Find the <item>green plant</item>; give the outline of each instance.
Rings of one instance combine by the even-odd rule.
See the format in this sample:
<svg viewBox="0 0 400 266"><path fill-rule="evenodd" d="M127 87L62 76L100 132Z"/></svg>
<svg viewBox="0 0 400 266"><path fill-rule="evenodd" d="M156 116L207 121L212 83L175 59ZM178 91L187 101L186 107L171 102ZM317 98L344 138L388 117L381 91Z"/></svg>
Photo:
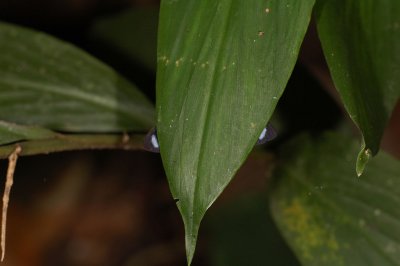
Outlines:
<svg viewBox="0 0 400 266"><path fill-rule="evenodd" d="M20 155L84 148L138 148L145 132L156 124L163 162L171 190L184 221L188 264L192 261L200 223L206 211L222 192L250 153L260 133L270 119L290 77L313 12L324 52L332 77L347 111L362 133L362 147L356 160L357 143L338 134L324 134L317 141L305 136L297 138L282 146L285 162L275 171L276 182L271 187L271 205L276 223L302 263L309 265L363 265L368 259L379 265L392 265L399 261L400 235L398 204L400 163L384 153L372 159L378 152L383 132L400 94L400 28L399 24L400 4L394 0L376 1L294 0L245 1L225 0L183 1L165 0L161 3L158 30L156 120L153 107L137 88L102 63L76 48L45 35L8 24L0 24L0 120L0 157L7 158L17 142L22 148ZM359 177L370 159L365 175ZM354 256L354 246L359 246Z"/></svg>

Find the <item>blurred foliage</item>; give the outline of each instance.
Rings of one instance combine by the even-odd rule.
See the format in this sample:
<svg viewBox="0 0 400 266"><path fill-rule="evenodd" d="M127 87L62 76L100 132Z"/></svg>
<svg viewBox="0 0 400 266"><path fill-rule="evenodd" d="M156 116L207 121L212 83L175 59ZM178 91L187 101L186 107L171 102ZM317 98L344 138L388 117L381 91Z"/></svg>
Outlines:
<svg viewBox="0 0 400 266"><path fill-rule="evenodd" d="M158 20L158 8L147 7L145 8L131 9L117 14L113 16L101 19L94 24L90 31L91 37L96 41L108 46L111 49L115 50L128 57L129 60L136 61L145 67L154 72L156 68L157 59L156 52Z"/></svg>
<svg viewBox="0 0 400 266"><path fill-rule="evenodd" d="M284 162L276 172L274 179L275 185L271 187L272 195L272 207L275 220L281 231L303 265L396 265L400 258L400 228L399 224L400 214L398 206L400 199L400 162L394 158L382 152L371 161L362 178L358 178L352 168L355 162L354 153L358 148L358 143L348 137L337 134L330 133L313 140L308 136L303 135L294 139L283 147L281 157Z"/></svg>
<svg viewBox="0 0 400 266"><path fill-rule="evenodd" d="M282 238L273 221L269 213L268 202L265 191L252 195L250 192L248 195L236 198L218 211L211 211L204 222L207 236L209 243L207 250L210 257L211 265L218 266L265 265L267 262L272 265L279 266L293 266L300 265L296 258ZM246 173L251 175L251 172Z"/></svg>
<svg viewBox="0 0 400 266"><path fill-rule="evenodd" d="M154 109L152 105L137 88L109 67L76 47L53 38L45 34L36 32L12 24L0 23L0 49L7 52L0 54L0 119L25 125L35 125L66 132L94 132L98 133L127 131L146 132L154 123Z"/></svg>

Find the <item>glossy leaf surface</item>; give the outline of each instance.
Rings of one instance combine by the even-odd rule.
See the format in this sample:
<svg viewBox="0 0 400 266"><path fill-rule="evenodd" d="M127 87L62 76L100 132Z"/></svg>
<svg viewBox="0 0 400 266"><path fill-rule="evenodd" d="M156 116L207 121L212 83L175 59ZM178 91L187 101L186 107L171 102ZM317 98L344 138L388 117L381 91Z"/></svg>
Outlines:
<svg viewBox="0 0 400 266"><path fill-rule="evenodd" d="M154 111L150 102L133 86L109 67L77 48L47 35L9 24L0 23L0 119L24 125L32 125L70 132L109 132L132 131L147 131L154 123Z"/></svg>
<svg viewBox="0 0 400 266"><path fill-rule="evenodd" d="M370 161L370 165L362 176L358 178L352 167L356 159L354 155L358 148L358 143L340 135L328 134L316 141L304 136L296 139L292 143L285 147L282 157L285 162L275 175L275 185L273 189L271 205L275 219L281 231L303 265L397 265L400 260L400 211L398 207L400 202L400 162L386 154L382 152Z"/></svg>
<svg viewBox="0 0 400 266"><path fill-rule="evenodd" d="M345 106L350 116L359 128L363 136L363 145L357 163L357 174L361 174L370 157L378 152L383 131L394 107L400 96L400 0L384 0L379 2L371 0L320 0L317 5L317 21L318 31L327 61L335 84L341 96Z"/></svg>
<svg viewBox="0 0 400 266"><path fill-rule="evenodd" d="M261 1L257 0L243 1L230 0L214 1L209 0L201 1L195 0L177 1L165 0L161 2L158 44L157 92L158 135L161 153L173 197L179 200L177 204L185 223L187 256L190 263L194 252L199 226L205 212L227 185L248 155L271 116L293 69L301 43L308 25L314 1L278 0Z"/></svg>

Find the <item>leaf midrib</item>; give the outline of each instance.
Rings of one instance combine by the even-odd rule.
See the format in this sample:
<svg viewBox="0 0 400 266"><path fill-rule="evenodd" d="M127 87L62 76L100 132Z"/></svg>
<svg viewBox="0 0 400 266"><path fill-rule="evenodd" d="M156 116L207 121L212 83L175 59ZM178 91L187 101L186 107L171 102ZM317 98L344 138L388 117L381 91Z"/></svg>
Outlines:
<svg viewBox="0 0 400 266"><path fill-rule="evenodd" d="M198 190L199 185L198 170L200 167L200 161L204 155L204 151L207 141L204 134L207 130L209 125L210 124L206 122L211 120L210 118L211 114L210 110L215 98L211 92L213 90L209 90L208 96L205 111L206 109L206 113L204 118L203 123L201 134L201 139L199 153L197 158L196 173L196 180L194 186L194 195L192 203L192 209L195 201L200 197L198 197L199 189ZM227 37L227 29L229 26L229 19L232 13L232 1L229 1L229 10L225 18L225 22L223 33L217 46L218 48L217 56L213 68L211 80L210 88L213 88L216 81L218 75L215 70L217 68L217 64L222 54L221 51L223 49L222 45L224 44ZM208 208L210 204L206 207ZM204 210L201 211L204 212Z"/></svg>

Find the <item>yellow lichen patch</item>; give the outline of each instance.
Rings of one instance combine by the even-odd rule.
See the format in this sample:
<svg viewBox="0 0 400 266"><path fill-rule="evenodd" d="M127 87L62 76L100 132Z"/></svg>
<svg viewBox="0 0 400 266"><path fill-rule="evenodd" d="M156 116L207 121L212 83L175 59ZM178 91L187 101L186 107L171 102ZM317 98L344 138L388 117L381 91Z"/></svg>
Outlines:
<svg viewBox="0 0 400 266"><path fill-rule="evenodd" d="M160 56L158 57L158 61L163 61L167 60L167 58L164 54L164 56Z"/></svg>
<svg viewBox="0 0 400 266"><path fill-rule="evenodd" d="M307 260L318 261L337 261L336 265L340 265L343 263L338 256L339 246L334 234L315 220L315 216L312 212L312 208L308 206L299 198L294 198L289 203L282 206L282 221L285 226L285 228L293 238L296 250L301 253L301 257Z"/></svg>
<svg viewBox="0 0 400 266"><path fill-rule="evenodd" d="M179 67L183 61L183 57L182 57L177 60L175 62L176 67Z"/></svg>

